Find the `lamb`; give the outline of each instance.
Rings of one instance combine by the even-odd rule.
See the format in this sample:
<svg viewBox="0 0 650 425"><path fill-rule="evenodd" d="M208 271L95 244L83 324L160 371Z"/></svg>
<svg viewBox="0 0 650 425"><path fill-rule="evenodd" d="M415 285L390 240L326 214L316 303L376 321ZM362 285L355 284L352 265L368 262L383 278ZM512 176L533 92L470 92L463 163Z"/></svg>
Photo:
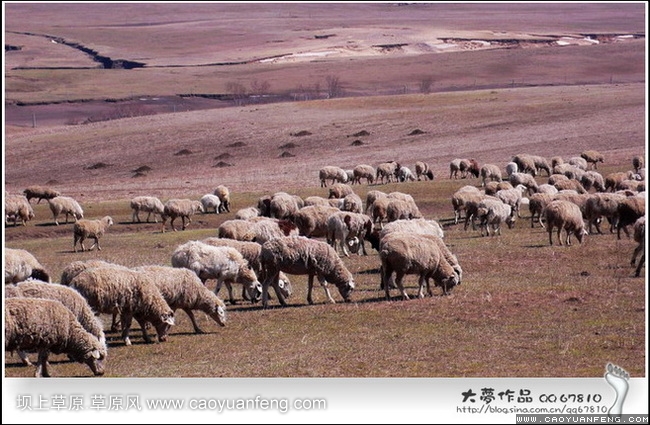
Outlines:
<svg viewBox="0 0 650 425"><path fill-rule="evenodd" d="M154 196L138 196L131 199L130 206L133 211L132 217L132 221L140 223L141 221L139 216L139 212L148 212L146 222L149 223L151 215L153 214L155 223L159 222L158 221L156 216L162 216L164 212L164 206L160 199Z"/></svg>
<svg viewBox="0 0 650 425"><path fill-rule="evenodd" d="M349 243L352 249L358 250L358 246L354 246L358 243L362 249L363 255L367 255L364 242L373 230L373 223L371 218L365 214L340 211L330 215L327 221L327 240L335 250L338 242L344 255L349 258L349 253L346 247Z"/></svg>
<svg viewBox="0 0 650 425"><path fill-rule="evenodd" d="M361 197L355 193L351 193L353 194L346 195L343 199L341 210L356 213L363 213L363 203Z"/></svg>
<svg viewBox="0 0 650 425"><path fill-rule="evenodd" d="M415 234L408 232L394 232L382 238L379 255L381 262L381 281L386 295L386 299L390 299L390 280L393 273L395 273L395 282L401 293L403 300L410 299L403 286L403 277L408 274L419 274L419 285L418 298L424 298L424 287L429 278L433 278L437 285L442 287L443 295L448 295L452 288L459 283L459 277L441 252L438 242L434 241L435 236Z"/></svg>
<svg viewBox="0 0 650 425"><path fill-rule="evenodd" d="M527 190L526 186L520 184L512 189L508 189L500 190L494 195L498 198L503 202L511 206L513 215L515 214L521 219L520 210L520 206Z"/></svg>
<svg viewBox="0 0 650 425"><path fill-rule="evenodd" d="M640 253L640 257L638 263L636 267L634 276L639 278L641 269L645 263L645 215L636 220L633 226L633 235L634 241L638 244L633 253L631 260L631 266L634 266L637 257Z"/></svg>
<svg viewBox="0 0 650 425"><path fill-rule="evenodd" d="M9 286L5 288L5 298L24 297L50 299L59 301L72 312L83 328L97 338L101 344L105 344L106 340L102 324L89 305L84 297L75 290L66 286L34 280L35 281L23 281L14 286ZM19 352L21 358L26 365L32 364L25 353Z"/></svg>
<svg viewBox="0 0 650 425"><path fill-rule="evenodd" d="M47 282L51 282L50 274L44 266L28 251L23 249L5 248L4 257L4 277L5 285L10 284L15 284L29 279L33 279Z"/></svg>
<svg viewBox="0 0 650 425"><path fill-rule="evenodd" d="M487 198L479 203L476 216L480 221L481 236L484 236L484 229L485 231L485 235L490 236L490 226L492 227L493 231L492 235L501 235L501 223L505 222L511 229L516 221L510 205L504 203L500 200L497 201L492 199Z"/></svg>
<svg viewBox="0 0 650 425"><path fill-rule="evenodd" d="M580 156L586 160L591 166L592 164L594 169L597 169L597 163L599 162L604 163L604 157L600 152L593 150L588 150L581 153Z"/></svg>
<svg viewBox="0 0 650 425"><path fill-rule="evenodd" d="M604 192L605 188L604 177L596 171L590 170L585 172L582 176L580 181L584 189L587 191L591 190L593 188L599 192Z"/></svg>
<svg viewBox="0 0 650 425"><path fill-rule="evenodd" d="M526 154L520 154L514 156L510 161L517 163L518 167L520 173L527 173L532 175L533 177L537 175L537 169L534 158L530 155Z"/></svg>
<svg viewBox="0 0 650 425"><path fill-rule="evenodd" d="M415 181L416 179L412 171L408 167L404 166L402 166L399 171L397 177L398 181L401 182L411 181Z"/></svg>
<svg viewBox="0 0 650 425"><path fill-rule="evenodd" d="M482 185L480 186L485 186L487 180L500 182L502 179L501 169L497 165L493 164L484 164L480 170L480 174L482 181Z"/></svg>
<svg viewBox="0 0 650 425"><path fill-rule="evenodd" d="M204 213L205 211L200 201L188 199L169 199L164 205L164 211L162 215L162 225L161 230L164 234L167 220L170 219L170 224L173 231L177 231L176 230L173 224L175 219L180 217L182 221L182 230L185 230L187 226L191 223L191 217L198 212Z"/></svg>
<svg viewBox="0 0 650 425"><path fill-rule="evenodd" d="M209 279L218 280L214 291L216 296L224 282L229 293L229 300L231 304L236 304L232 288L232 283L242 283L247 292L250 300L257 301L261 290L261 285L255 272L237 249L227 246L212 246L200 241L188 241L175 249L171 257L171 263L173 267L190 269L205 283Z"/></svg>
<svg viewBox="0 0 650 425"><path fill-rule="evenodd" d="M36 185L27 187L23 192L29 203L30 199L36 198L38 199L37 204L43 199L49 200L62 195L59 191L46 187Z"/></svg>
<svg viewBox="0 0 650 425"><path fill-rule="evenodd" d="M613 233L618 204L626 198L624 195L615 193L594 193L596 194L589 195L585 203L584 212L584 217L588 224L588 230L591 235L593 227L594 225L599 234L602 234L600 223L603 217L606 217L610 223L610 232Z"/></svg>
<svg viewBox="0 0 650 425"><path fill-rule="evenodd" d="M77 201L70 197L62 196L58 196L48 200L49 206L53 216L56 225L59 226L58 216L65 213L66 220L65 224L68 224L68 216L73 217L75 221L83 218L83 210Z"/></svg>
<svg viewBox="0 0 650 425"><path fill-rule="evenodd" d="M554 228L557 228L557 235L558 243L562 246L561 231L566 230L566 244L571 246L571 235L574 235L581 245L585 234L588 234L582 216L580 209L577 205L569 201L557 199L550 202L544 210L543 215L546 222L550 245L553 245L553 240L552 233Z"/></svg>
<svg viewBox="0 0 650 425"><path fill-rule="evenodd" d="M221 203L219 209L220 213L226 212L230 212L231 200L231 196L229 188L223 185L218 185L212 193L218 197Z"/></svg>
<svg viewBox="0 0 650 425"><path fill-rule="evenodd" d="M220 214L221 201L217 195L211 194L205 194L199 199L203 207L204 213L207 213L213 210L215 214Z"/></svg>
<svg viewBox="0 0 650 425"><path fill-rule="evenodd" d="M286 302L279 289L278 281L280 272L299 275L308 275L308 287L307 300L309 304L313 304L312 292L314 276L318 279L325 292L328 299L331 303L335 303L328 288L328 283L335 284L345 302L351 302L350 296L355 286L353 275L347 268L335 250L331 246L324 242L299 236L273 239L263 244L260 258L264 272L265 278L262 288L262 303L264 308L268 308L268 292L269 286L273 286L281 306L286 306Z"/></svg>
<svg viewBox="0 0 650 425"><path fill-rule="evenodd" d="M634 169L634 172L638 174L640 169L644 168L645 166L644 161L644 157L641 155L634 155L632 159L632 165Z"/></svg>
<svg viewBox="0 0 650 425"><path fill-rule="evenodd" d="M348 183L348 176L346 172L342 168L335 166L323 166L319 171L319 176L321 187L327 187L327 181L331 180L332 185L337 182L342 183Z"/></svg>
<svg viewBox="0 0 650 425"><path fill-rule="evenodd" d="M420 218L423 217L414 201L410 202L405 200L399 199L390 199L386 207L386 218L388 222L394 221L400 219L409 219Z"/></svg>
<svg viewBox="0 0 650 425"><path fill-rule="evenodd" d="M331 198L336 198L341 199L350 194L355 193L351 186L343 183L335 183L330 187L329 192L328 198L333 199Z"/></svg>
<svg viewBox="0 0 650 425"><path fill-rule="evenodd" d="M538 190L538 185L533 176L530 174L519 172L511 174L509 178L509 182L515 187L519 185L523 185L526 187L529 194L536 193Z"/></svg>
<svg viewBox="0 0 650 425"><path fill-rule="evenodd" d="M83 244L84 240L91 238L95 241L88 250L91 252L96 245L98 250L101 250L99 240L110 226L114 225L113 220L110 216L106 216L101 219L96 220L84 219L79 220L74 224L73 229L74 238L73 251L76 252L77 243L79 243L82 252L86 250Z"/></svg>
<svg viewBox="0 0 650 425"><path fill-rule="evenodd" d="M258 217L262 214L260 214L260 210L256 207L248 207L240 209L235 213L235 219L240 220L248 220L252 218Z"/></svg>
<svg viewBox="0 0 650 425"><path fill-rule="evenodd" d="M569 164L584 171L588 170L588 164L586 160L582 157L573 157L568 160Z"/></svg>
<svg viewBox="0 0 650 425"><path fill-rule="evenodd" d="M84 329L73 313L60 302L52 299L32 298L5 298L5 351L38 351L38 362L35 377L51 377L48 360L50 353L61 354L66 354L76 362L87 364L95 376L104 375L104 361L107 355L106 345L93 335Z"/></svg>
<svg viewBox="0 0 650 425"><path fill-rule="evenodd" d="M153 276L153 280L170 308L174 311L181 309L187 314L191 321L196 334L204 333L198 325L193 310L202 311L222 327L226 325L226 307L222 300L205 286L194 272L188 269L166 266L150 265L137 267L133 270L145 272Z"/></svg>
<svg viewBox="0 0 650 425"><path fill-rule="evenodd" d="M299 230L299 235L309 237L325 237L327 234L327 221L329 216L340 211L338 208L322 205L315 205L313 206L307 206L299 210L294 217L294 222Z"/></svg>
<svg viewBox="0 0 650 425"><path fill-rule="evenodd" d="M386 193L378 190L371 190L367 192L366 197L366 206L365 211L366 215L369 211L372 211L373 203L374 205L375 200L379 198L386 197L387 195Z"/></svg>
<svg viewBox="0 0 650 425"><path fill-rule="evenodd" d="M173 311L162 296L152 277L143 272L139 272L125 267L92 267L80 272L70 280L69 286L78 291L98 314L119 314L122 331L122 338L127 346L131 345L129 334L132 321L134 317L142 329L144 341L150 344L151 340L147 332L146 322L150 322L156 330L160 342L166 341L171 327L175 324Z"/></svg>
<svg viewBox="0 0 650 425"><path fill-rule="evenodd" d="M397 178L397 173L401 166L400 164L394 161L387 161L379 164L376 168L376 176L375 180L378 184L380 180L382 184L392 182L393 177Z"/></svg>
<svg viewBox="0 0 650 425"><path fill-rule="evenodd" d="M621 239L620 232L622 228L628 236L627 226L634 224L639 218L645 215L645 198L635 196L631 196L623 200L618 204L615 219L617 230L617 238Z"/></svg>
<svg viewBox="0 0 650 425"><path fill-rule="evenodd" d="M353 174L354 176L352 181L353 185L355 183L361 184L361 179L366 179L367 184L372 184L375 179L376 171L374 167L370 165L364 164L360 164L355 166L353 170Z"/></svg>
<svg viewBox="0 0 650 425"><path fill-rule="evenodd" d="M33 209L27 198L22 195L5 195L5 211L6 223L8 224L9 220L13 219L14 228L16 226L18 219L20 219L24 227L28 221L32 220L35 216Z"/></svg>
<svg viewBox="0 0 650 425"><path fill-rule="evenodd" d="M423 180L434 180L434 174L430 167L428 163L421 161L415 161L415 170L418 181Z"/></svg>
<svg viewBox="0 0 650 425"><path fill-rule="evenodd" d="M508 162L505 167L506 174L508 177L512 174L518 172L519 170L518 166L516 162L510 161L512 162Z"/></svg>
<svg viewBox="0 0 650 425"><path fill-rule="evenodd" d="M554 199L554 196L555 195L543 192L539 192L534 194L530 196L529 201L529 210L531 214L531 228L535 227L534 226L535 216L542 228L546 228L542 220L542 214L545 207L549 203Z"/></svg>

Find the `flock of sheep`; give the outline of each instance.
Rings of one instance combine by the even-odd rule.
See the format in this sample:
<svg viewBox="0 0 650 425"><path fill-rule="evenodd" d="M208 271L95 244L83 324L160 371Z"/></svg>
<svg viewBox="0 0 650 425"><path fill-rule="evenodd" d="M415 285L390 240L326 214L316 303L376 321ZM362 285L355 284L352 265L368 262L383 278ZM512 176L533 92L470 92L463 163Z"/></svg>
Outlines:
<svg viewBox="0 0 650 425"><path fill-rule="evenodd" d="M65 267L58 283L52 283L51 275L30 252L19 249L5 249L6 320L5 350L17 351L25 364L31 364L27 353L38 352L36 376L50 376L47 360L50 352L68 354L71 359L87 364L95 375L102 375L107 352L106 341L98 314L112 314L111 331L120 331L125 345L130 345L129 332L134 318L139 324L146 342L152 341L147 330L150 323L162 343L175 323L174 312L180 308L190 317L195 333L201 333L193 311L202 311L222 327L226 325L226 305L217 294L225 283L230 304L239 302L232 285L241 285L241 300L267 308L272 298L269 287L282 307L293 292L289 275L307 275L307 303L313 304L313 279L317 279L330 303L336 302L328 286L333 283L344 302L352 301L355 279L343 260L352 254L367 255L366 242L379 253L380 286L388 300L395 287L403 300L410 299L402 283L406 275L418 276L418 298L433 296L431 281L445 295L462 282L463 268L444 240L444 230L437 221L424 218L411 194L368 190L365 202L353 190L354 184L435 179L428 163L416 162L414 172L393 160L373 167L364 163L349 171L330 165L319 170L321 187L328 187L329 197L311 196L304 198L284 192L259 197L257 204L241 208L219 225L216 237L187 241L174 249L168 265L153 265L131 268L98 260L76 261ZM551 159L518 154L503 168L494 164L479 165L475 159L454 159L450 164L450 178L478 179L476 185L464 185L450 197L456 225L464 218L464 229L479 227L481 235L500 235L503 222L511 228L527 204L532 223L546 228L552 246L554 230L559 244L571 245L571 235L580 241L595 228L600 234L604 218L610 222L610 232L632 229L637 244L630 261L638 277L645 260L645 169L642 156L634 157L632 171L601 176L595 169L604 158L592 150L565 162L559 156ZM83 211L76 201L48 188L30 187L21 195L6 195L6 223L20 219L23 225L34 217L29 199L48 200L56 225L58 215L73 216L74 250L90 237L100 251L99 240L114 221L108 216L98 220L83 220ZM224 185L199 200L172 199L164 203L154 196L139 196L131 200L132 222L141 222L140 213L147 213L146 221L162 219L162 233L168 220L175 232L174 219L181 218L183 231L196 213L230 213L230 192ZM215 291L206 289L207 280L216 280ZM547 175L548 183L537 184L541 172Z"/></svg>

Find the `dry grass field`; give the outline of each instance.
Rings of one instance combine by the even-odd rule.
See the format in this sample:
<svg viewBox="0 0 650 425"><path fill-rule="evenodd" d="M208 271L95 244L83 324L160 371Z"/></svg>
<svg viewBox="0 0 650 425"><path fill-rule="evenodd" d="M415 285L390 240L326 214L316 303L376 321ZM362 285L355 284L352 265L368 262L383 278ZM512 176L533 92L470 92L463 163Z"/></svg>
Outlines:
<svg viewBox="0 0 650 425"><path fill-rule="evenodd" d="M449 162L456 157L503 166L519 152L567 159L591 148L604 154L601 174L631 170L633 155L647 155L645 4L336 4L4 4L5 47L4 193L18 193L31 184L48 185L80 201L87 219L111 215L116 223L101 240L102 251L73 252L72 224L54 225L47 203L33 204L36 218L23 226L4 225L5 247L29 249L57 280L65 266L75 260L102 259L131 267L149 264L170 264L170 254L179 244L216 235L216 228L241 208L256 205L259 197L280 191L305 196L329 194L318 182L318 169L329 164L348 169L393 159L413 169L416 160L426 160L433 168L435 180L353 186L363 200L370 189L411 193L426 218L436 219L444 226L446 242L463 267L464 282L444 298L437 287L432 298L387 301L379 287L379 253L342 259L357 282L351 303L344 303L334 288L335 305L316 287L314 306L306 303L306 276L291 276L294 292L286 308L265 308L245 302L228 307L228 325L221 328L199 313L205 334L195 335L187 315L179 310L168 342L145 344L137 327L131 331L132 346L126 347L117 334L108 332L107 377L598 377L607 362L617 363L635 377L646 376L647 311L646 278L634 278L630 261L635 242L609 233L588 235L583 245L549 246L546 230L531 226L527 208L513 229L503 228L501 236L485 237L454 223L450 195L464 184L481 185L478 179L449 179ZM161 232L160 224L132 223L129 201L135 195L198 199L222 183L232 189L231 213L195 215L187 230ZM56 356L52 367L56 376L89 376L88 368ZM32 376L34 370L21 365L17 356L5 353L6 377ZM119 64L107 69L78 47ZM408 294L416 295L416 277L406 278Z"/></svg>

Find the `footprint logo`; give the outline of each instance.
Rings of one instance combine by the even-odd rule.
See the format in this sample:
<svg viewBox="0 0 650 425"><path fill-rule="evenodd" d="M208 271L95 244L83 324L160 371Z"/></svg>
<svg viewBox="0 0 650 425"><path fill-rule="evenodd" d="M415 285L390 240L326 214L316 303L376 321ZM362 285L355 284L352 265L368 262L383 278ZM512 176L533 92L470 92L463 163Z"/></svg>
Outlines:
<svg viewBox="0 0 650 425"><path fill-rule="evenodd" d="M629 387L628 381L630 376L624 369L609 362L606 366L606 372L604 376L606 381L614 390L616 394L616 398L613 404L608 411L608 417L619 417L622 413L622 409Z"/></svg>

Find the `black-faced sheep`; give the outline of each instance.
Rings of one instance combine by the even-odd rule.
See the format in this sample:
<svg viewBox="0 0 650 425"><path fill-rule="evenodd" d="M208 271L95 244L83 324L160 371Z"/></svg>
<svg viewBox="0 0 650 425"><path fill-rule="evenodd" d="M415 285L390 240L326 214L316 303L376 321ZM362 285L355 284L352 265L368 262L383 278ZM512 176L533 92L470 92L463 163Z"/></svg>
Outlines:
<svg viewBox="0 0 650 425"><path fill-rule="evenodd" d="M262 289L262 301L264 309L268 307L268 292L269 286L273 286L279 301L282 306L286 305L278 284L280 272L298 275L308 275L308 287L307 300L309 304L313 304L312 293L314 276L318 279L326 294L329 301L335 304L328 287L328 283L332 283L337 286L340 294L346 302L350 302L350 295L355 286L352 273L348 270L336 251L327 243L300 236L273 239L262 245L261 260L265 278Z"/></svg>
<svg viewBox="0 0 650 425"><path fill-rule="evenodd" d="M219 214L220 212L221 201L217 195L211 194L206 194L201 197L199 201L200 201L203 207L204 213L208 213L209 212L214 211L215 214Z"/></svg>
<svg viewBox="0 0 650 425"><path fill-rule="evenodd" d="M637 256L641 255L640 256L638 263L636 267L634 276L639 278L641 269L645 263L645 215L637 219L633 226L633 236L634 240L637 244L637 246L634 250L631 260L631 265L634 267Z"/></svg>
<svg viewBox="0 0 650 425"><path fill-rule="evenodd" d="M404 300L410 299L403 286L404 275L415 274L419 276L419 289L418 294L419 298L424 298L424 289L428 279L433 278L437 286L441 286L445 296L451 289L459 283L459 277L442 253L438 244L427 235L421 235L408 232L394 232L385 236L381 241L379 257L381 261L381 278L387 299L390 299L390 282L392 274L395 273L395 282Z"/></svg>
<svg viewBox="0 0 650 425"><path fill-rule="evenodd" d="M212 193L218 197L221 203L219 207L219 212L222 213L226 212L230 212L231 200L231 194L229 188L223 185L218 185Z"/></svg>
<svg viewBox="0 0 650 425"><path fill-rule="evenodd" d="M20 219L24 227L28 221L32 220L35 216L33 209L26 197L22 195L5 195L5 215L6 223L8 224L10 220L13 220L14 227L17 226L18 219Z"/></svg>
<svg viewBox="0 0 650 425"><path fill-rule="evenodd" d="M344 255L349 258L348 246L354 251L358 252L359 244L364 255L367 255L364 241L366 240L373 230L373 223L371 218L365 214L341 211L332 214L328 217L327 224L327 241L336 249L337 241Z"/></svg>
<svg viewBox="0 0 650 425"><path fill-rule="evenodd" d="M47 282L51 282L50 276L47 270L31 253L26 250L22 249L5 248L4 257L4 278L5 284L13 284L24 281L28 279L33 279Z"/></svg>
<svg viewBox="0 0 650 425"><path fill-rule="evenodd" d="M74 242L73 247L73 251L76 252L77 243L79 243L82 252L86 250L83 243L85 239L93 239L94 243L87 250L92 251L96 245L98 250L102 250L98 240L102 237L109 227L113 225L113 220L110 216L106 216L101 219L94 220L86 219L81 219L76 222L73 227Z"/></svg>
<svg viewBox="0 0 650 425"><path fill-rule="evenodd" d="M191 217L199 212L205 212L200 201L188 199L169 199L164 205L164 211L162 217L162 225L161 230L164 234L167 220L170 220L170 224L173 231L176 231L173 223L175 219L180 217L182 221L182 230L185 230L187 226L191 223Z"/></svg>
<svg viewBox="0 0 650 425"><path fill-rule="evenodd" d="M190 269L205 283L209 279L215 279L217 283L214 291L217 296L222 285L225 284L229 293L229 302L235 305L236 301L232 288L233 282L242 284L248 293L249 299L255 301L259 300L259 295L261 291L261 285L255 272L237 249L227 246L212 246L200 241L188 241L175 249L171 257L171 263L173 267Z"/></svg>
<svg viewBox="0 0 650 425"><path fill-rule="evenodd" d="M352 183L361 184L361 179L366 179L367 184L372 184L375 180L376 171L374 167L370 165L364 164L360 164L355 166L353 170L353 178Z"/></svg>
<svg viewBox="0 0 650 425"><path fill-rule="evenodd" d="M586 150L580 154L580 157L584 158L587 162L588 164L592 165L594 169L597 169L597 162L604 163L604 157L600 152L593 150Z"/></svg>
<svg viewBox="0 0 650 425"><path fill-rule="evenodd" d="M59 225L58 218L60 214L65 214L66 220L65 224L68 224L68 217L71 216L76 221L83 218L83 210L77 201L71 197L63 196L58 196L48 200L49 206L53 216L56 225Z"/></svg>
<svg viewBox="0 0 650 425"><path fill-rule="evenodd" d="M415 161L415 170L416 176L418 181L423 180L434 180L434 174L430 167L428 163L421 161Z"/></svg>
<svg viewBox="0 0 650 425"><path fill-rule="evenodd" d="M557 237L559 245L563 245L561 237L561 231L566 230L566 244L571 246L571 235L574 234L579 243L583 243L584 235L588 234L585 226L580 208L573 202L557 199L550 202L544 210L543 215L546 222L549 239L549 244L553 246L553 237L552 233L555 227L557 230Z"/></svg>
<svg viewBox="0 0 650 425"><path fill-rule="evenodd" d="M35 186L30 186L24 189L23 193L28 200L29 201L34 198L38 199L37 204L43 199L49 200L58 196L62 196L60 192L51 188L34 185Z"/></svg>
<svg viewBox="0 0 650 425"><path fill-rule="evenodd" d="M141 221L139 216L139 212L147 212L147 217L146 222L148 223L152 214L154 218L154 222L158 223L157 216L162 216L164 212L164 205L160 199L154 196L136 196L130 200L130 207L133 211L132 216L132 221L140 223Z"/></svg>
<svg viewBox="0 0 650 425"><path fill-rule="evenodd" d="M146 322L150 322L156 330L160 342L166 341L170 329L174 324L174 316L173 311L166 302L152 279L145 273L122 267L93 267L80 272L70 280L69 286L79 292L86 299L93 310L100 314L119 314L122 331L122 338L126 345L131 345L129 334L133 318L138 322L142 330L144 341L148 343L152 341L147 332Z"/></svg>
<svg viewBox="0 0 650 425"><path fill-rule="evenodd" d="M134 270L149 273L170 308L174 311L181 309L187 314L191 321L195 334L204 333L198 325L193 310L202 311L211 318L220 326L226 326L226 306L220 298L206 287L195 273L187 269L156 265L135 267Z"/></svg>
<svg viewBox="0 0 650 425"><path fill-rule="evenodd" d="M60 302L52 299L30 298L5 298L5 351L38 352L38 362L35 377L51 377L48 360L50 353L61 354L66 354L72 359L77 362L86 364L96 376L104 374L104 367L103 363L107 355L106 346L96 337L84 329L72 312Z"/></svg>
<svg viewBox="0 0 650 425"><path fill-rule="evenodd" d="M386 183L390 183L395 178L396 180L398 170L401 168L400 164L394 161L387 161L379 164L376 168L376 176L375 180L378 184L381 181L382 184Z"/></svg>
<svg viewBox="0 0 650 425"><path fill-rule="evenodd" d="M484 164L480 170L480 174L482 181L481 186L485 186L487 181L495 181L499 182L502 181L502 175L500 167L494 164Z"/></svg>
<svg viewBox="0 0 650 425"><path fill-rule="evenodd" d="M348 176L345 170L340 167L334 166L323 166L319 171L319 175L320 183L321 187L326 187L328 179L333 184L337 182L342 183L348 183Z"/></svg>

